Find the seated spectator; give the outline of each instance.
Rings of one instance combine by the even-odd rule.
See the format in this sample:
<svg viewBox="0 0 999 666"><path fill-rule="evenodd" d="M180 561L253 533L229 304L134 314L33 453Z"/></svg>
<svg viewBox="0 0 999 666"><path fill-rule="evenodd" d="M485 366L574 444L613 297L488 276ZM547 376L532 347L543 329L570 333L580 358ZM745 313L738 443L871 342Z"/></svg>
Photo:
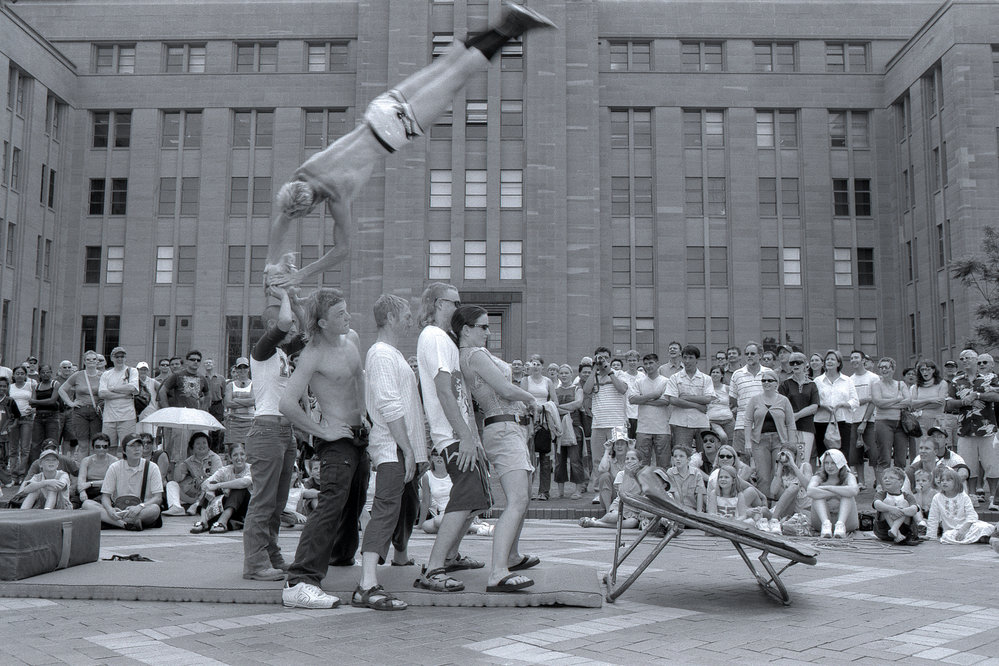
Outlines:
<svg viewBox="0 0 999 666"><path fill-rule="evenodd" d="M133 433L123 438L124 459L116 461L110 465L102 485L101 503L89 499L83 503L82 509L100 511L102 523L109 526L138 531L148 528L161 526L160 505L163 489L160 473L155 466L142 459L142 442L140 437Z"/></svg>
<svg viewBox="0 0 999 666"><path fill-rule="evenodd" d="M809 482L807 493L812 500L812 508L810 516L810 524L813 530L820 530L820 538L845 538L849 532L856 531L859 527L859 519L856 499L859 489L856 478L849 469L846 458L839 449L828 449L820 456L818 469ZM837 517L834 529L831 520L833 516Z"/></svg>
<svg viewBox="0 0 999 666"><path fill-rule="evenodd" d="M699 437L701 442L701 451L695 451L691 457L690 464L691 468L700 472L706 484L711 473L715 470L716 462L716 458L719 448L723 443L718 434L711 430L704 430L699 433Z"/></svg>
<svg viewBox="0 0 999 666"><path fill-rule="evenodd" d="M924 469L932 475L939 466L954 468L960 465L965 465L964 459L948 447L948 434L938 426L931 426L927 432L927 437L919 441L917 449L918 453L906 470L907 479L909 483L908 490L914 481L914 474L917 469Z"/></svg>
<svg viewBox="0 0 999 666"><path fill-rule="evenodd" d="M740 478L747 481L752 479L754 471L751 466L741 460L738 456L733 446L729 444L723 444L717 448L717 452L714 457L714 461L711 466L711 471L705 475L706 493L714 492L714 486L717 480L717 468L722 465L730 465L735 468ZM701 470L703 475L703 458L699 460L696 454L691 458L692 462L699 462L701 466Z"/></svg>
<svg viewBox="0 0 999 666"><path fill-rule="evenodd" d="M432 452L429 457L430 466L420 479L420 506L418 516L419 525L426 534L436 534L440 526L450 495L452 484L450 477L447 472L444 460L441 454L437 452ZM468 533L486 536L493 534L495 525L484 522L476 515L469 526ZM308 496L303 492L303 500Z"/></svg>
<svg viewBox="0 0 999 666"><path fill-rule="evenodd" d="M232 463L219 469L203 482L204 498L201 503L202 509L201 518L190 531L194 534L209 531L214 534L240 528L245 518L251 492L251 479L250 466L246 461L246 453L243 444L232 444L229 453ZM221 514L210 509L220 503Z"/></svg>
<svg viewBox="0 0 999 666"><path fill-rule="evenodd" d="M932 474L924 469L917 469L914 475L915 481L913 495L919 508L919 512L917 515L917 532L920 537L925 537L927 530L926 518L929 514L933 498L937 493L937 489L934 484Z"/></svg>
<svg viewBox="0 0 999 666"><path fill-rule="evenodd" d="M763 531L771 531L767 517L770 512L766 509L765 500L760 492L746 481L740 478L732 465L724 464L717 469L715 489L713 493L707 495L706 508L707 513L746 522L758 527Z"/></svg>
<svg viewBox="0 0 999 666"><path fill-rule="evenodd" d="M691 470L689 462L692 450L683 444L674 444L672 452L672 465L665 473L665 478L670 485L670 493L677 502L697 511L704 511L706 491L705 484L699 473Z"/></svg>
<svg viewBox="0 0 999 666"><path fill-rule="evenodd" d="M160 469L161 475L165 485L170 469L170 463L168 455L163 448L156 448L156 444L153 436L149 433L140 433L140 437L142 438L143 452L142 456L144 460L148 460Z"/></svg>
<svg viewBox="0 0 999 666"><path fill-rule="evenodd" d="M771 487L772 496L777 498L773 508L773 518L779 522L797 515L809 516L811 512L812 502L806 491L812 474L812 468L805 455L805 449L799 446L794 448L786 447L779 451L776 458ZM771 522L771 532L775 531Z"/></svg>
<svg viewBox="0 0 999 666"><path fill-rule="evenodd" d="M319 481L320 461L318 457L311 457L307 464L307 476L301 482L301 490L299 503L297 504L296 511L306 517L312 513L318 505L319 489Z"/></svg>
<svg viewBox="0 0 999 666"><path fill-rule="evenodd" d="M79 498L81 504L88 500L100 501L102 485L108 469L118 458L110 453L110 439L108 435L102 432L97 434L91 442L90 447L93 453L84 458L80 463L77 487Z"/></svg>
<svg viewBox="0 0 999 666"><path fill-rule="evenodd" d="M639 527L641 518L640 512L629 507L624 507L620 497L621 490L637 495L641 495L641 487L638 482L637 475L643 468L637 452L634 448L628 448L624 456L624 468L616 474L614 484L614 499L609 510L601 518L584 517L580 519L579 524L583 527L595 527L616 528L620 513L624 511L622 527L631 529Z"/></svg>
<svg viewBox="0 0 999 666"><path fill-rule="evenodd" d="M912 494L901 490L906 475L898 467L889 467L883 471L881 488L877 490L872 506L877 512L874 524L874 534L881 540L892 540L896 543L906 543L914 545L918 543L918 529L917 529L919 509L916 499Z"/></svg>
<svg viewBox="0 0 999 666"><path fill-rule="evenodd" d="M963 489L963 484L958 472L952 469L942 469L937 472L937 483L939 491L932 501L929 516L927 520L927 538L934 539L938 537L941 543L950 544L969 544L981 541L986 543L996 530L993 525L980 520L969 495Z"/></svg>
<svg viewBox="0 0 999 666"><path fill-rule="evenodd" d="M630 446L630 441L627 436L627 431L623 426L611 430L610 438L604 444L604 454L598 463L596 475L596 485L601 506L605 513L610 513L614 496L613 483L619 473L624 470L625 456Z"/></svg>
<svg viewBox="0 0 999 666"><path fill-rule="evenodd" d="M188 515L195 515L198 511L198 505L203 496L202 486L206 480L223 466L221 457L210 449L208 434L201 432L196 432L190 436L187 449L188 457L175 466L173 479L167 483L167 500L170 508L168 515L176 515L174 507L180 505L186 508Z"/></svg>
<svg viewBox="0 0 999 666"><path fill-rule="evenodd" d="M71 482L68 474L59 468L59 458L56 448L43 448L38 461L42 471L27 478L19 491L24 497L20 509L29 509L36 508L69 510L73 508L69 500Z"/></svg>

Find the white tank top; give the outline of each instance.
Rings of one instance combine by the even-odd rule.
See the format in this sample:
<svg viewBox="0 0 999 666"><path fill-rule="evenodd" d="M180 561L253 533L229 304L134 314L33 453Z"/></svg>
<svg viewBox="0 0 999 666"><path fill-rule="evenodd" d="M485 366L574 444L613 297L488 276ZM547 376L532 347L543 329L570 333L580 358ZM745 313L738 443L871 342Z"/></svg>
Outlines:
<svg viewBox="0 0 999 666"><path fill-rule="evenodd" d="M242 398L253 397L253 385L252 381L245 387L241 388L234 382L232 385L232 394L233 398ZM247 419L252 418L255 412L255 408L251 406L247 407L234 407L230 409L230 415L237 418Z"/></svg>
<svg viewBox="0 0 999 666"><path fill-rule="evenodd" d="M286 354L279 346L273 355L265 361L258 361L251 356L250 363L253 380L251 386L255 403L254 416L281 416L279 403L291 375L291 368Z"/></svg>
<svg viewBox="0 0 999 666"><path fill-rule="evenodd" d="M449 475L446 475L442 478L436 477L432 471L428 471L427 475L431 498L431 508L440 514L445 510L448 503L452 485L453 485Z"/></svg>
<svg viewBox="0 0 999 666"><path fill-rule="evenodd" d="M545 402L549 400L549 395L547 377L541 377L539 381L535 382L528 374L526 377L526 390L530 393L540 402Z"/></svg>

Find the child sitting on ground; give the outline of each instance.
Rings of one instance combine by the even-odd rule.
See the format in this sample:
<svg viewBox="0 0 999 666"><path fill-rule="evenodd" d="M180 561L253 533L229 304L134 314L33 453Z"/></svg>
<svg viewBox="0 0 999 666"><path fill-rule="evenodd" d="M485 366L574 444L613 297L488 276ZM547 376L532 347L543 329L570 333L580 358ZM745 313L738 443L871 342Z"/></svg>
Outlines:
<svg viewBox="0 0 999 666"><path fill-rule="evenodd" d="M70 488L70 479L67 473L59 468L59 457L55 449L49 448L43 450L39 459L41 471L28 479L20 489L19 494L24 495L24 499L21 505L22 510L34 508L36 504L41 504L40 508L49 509L61 509L68 510L72 509L69 496Z"/></svg>
<svg viewBox="0 0 999 666"><path fill-rule="evenodd" d="M907 492L903 492L902 487L905 480L905 474L900 468L890 467L882 473L882 487L877 490L872 506L877 512L874 529L875 535L884 540L890 539L897 543L910 542L914 543L918 540L916 525L918 521L916 517L919 512L919 508L914 496Z"/></svg>
<svg viewBox="0 0 999 666"><path fill-rule="evenodd" d="M670 493L676 501L699 512L704 511L705 505L706 486L702 477L699 473L692 473L689 464L691 449L681 443L673 447L671 459L672 466L665 473L666 479L670 485Z"/></svg>
<svg viewBox="0 0 999 666"><path fill-rule="evenodd" d="M777 498L773 508L770 524L771 532L778 533L781 521L796 515L807 515L811 509L811 498L807 497L806 489L812 474L812 468L807 461L798 461L803 452L801 446L793 448L784 447L776 455L770 492L773 497Z"/></svg>
<svg viewBox="0 0 999 666"><path fill-rule="evenodd" d="M926 517L929 513L933 497L937 494L937 490L933 484L932 475L930 472L924 469L919 469L914 472L914 480L915 490L913 495L919 508L916 518L917 520L917 531L920 537L925 537L927 529Z"/></svg>
<svg viewBox="0 0 999 666"><path fill-rule="evenodd" d="M600 518L584 517L580 519L579 524L583 527L597 527L616 528L622 504L620 494L622 490L630 494L641 495L641 488L636 477L643 467L637 452L634 448L629 448L625 455L625 464L624 469L617 473L613 485L615 498L606 514ZM641 512L625 506L622 526L629 529L639 527L642 516Z"/></svg>
<svg viewBox="0 0 999 666"><path fill-rule="evenodd" d="M929 516L927 522L928 538L935 539L939 534L941 543L950 544L968 544L987 540L994 532L994 526L978 519L978 515L968 494L963 490L961 478L955 470L940 466L934 476L939 491L932 501ZM942 527L943 534L938 533Z"/></svg>

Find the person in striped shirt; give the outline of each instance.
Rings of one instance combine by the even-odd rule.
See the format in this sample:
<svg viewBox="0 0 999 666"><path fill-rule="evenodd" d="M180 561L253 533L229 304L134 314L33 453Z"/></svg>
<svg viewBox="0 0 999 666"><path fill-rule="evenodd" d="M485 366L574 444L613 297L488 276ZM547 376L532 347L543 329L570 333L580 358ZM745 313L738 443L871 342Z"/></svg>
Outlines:
<svg viewBox="0 0 999 666"><path fill-rule="evenodd" d="M762 346L754 341L749 341L744 348L746 362L744 366L734 371L731 378L729 391L730 403L736 413L735 417L734 434L732 444L739 454L746 454L746 408L751 398L763 392L761 380L763 370L768 369L760 364Z"/></svg>

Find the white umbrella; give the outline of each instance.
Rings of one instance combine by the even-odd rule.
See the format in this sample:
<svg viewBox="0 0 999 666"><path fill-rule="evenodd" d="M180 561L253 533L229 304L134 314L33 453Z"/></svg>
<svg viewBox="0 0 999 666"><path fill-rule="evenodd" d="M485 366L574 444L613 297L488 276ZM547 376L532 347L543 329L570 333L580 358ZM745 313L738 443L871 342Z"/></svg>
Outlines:
<svg viewBox="0 0 999 666"><path fill-rule="evenodd" d="M164 427L178 429L188 433L199 431L225 430L224 426L214 417L206 411L197 409L177 407L168 407L157 410L139 421L139 425Z"/></svg>

